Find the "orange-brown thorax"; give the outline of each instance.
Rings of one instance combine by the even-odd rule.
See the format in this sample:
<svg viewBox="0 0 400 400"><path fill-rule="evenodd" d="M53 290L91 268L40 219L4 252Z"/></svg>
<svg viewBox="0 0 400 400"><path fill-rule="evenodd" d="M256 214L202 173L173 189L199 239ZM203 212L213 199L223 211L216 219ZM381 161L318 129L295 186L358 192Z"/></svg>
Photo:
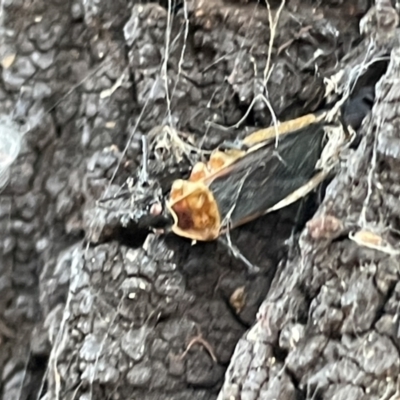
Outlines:
<svg viewBox="0 0 400 400"><path fill-rule="evenodd" d="M197 163L193 168L190 176L188 180L176 180L173 184L171 189L169 201L167 203L167 208L172 215L174 220L174 224L172 230L175 234L195 240L206 241L215 239L220 235L221 221L221 217L219 209L214 197L208 186L212 181L215 175L222 169L226 167L245 154L245 152L233 150L226 152L216 151L212 153L208 163Z"/></svg>

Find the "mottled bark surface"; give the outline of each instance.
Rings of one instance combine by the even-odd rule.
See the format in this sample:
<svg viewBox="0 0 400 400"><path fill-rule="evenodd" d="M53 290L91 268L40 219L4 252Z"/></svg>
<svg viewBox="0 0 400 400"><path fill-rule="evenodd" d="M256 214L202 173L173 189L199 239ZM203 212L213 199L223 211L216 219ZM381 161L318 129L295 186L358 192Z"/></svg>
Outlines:
<svg viewBox="0 0 400 400"><path fill-rule="evenodd" d="M322 205L301 236L299 254L279 268L266 299L261 306L254 326L238 343L219 399L240 398L244 399L295 398L299 390L309 397L340 399L364 399L397 398L400 361L398 309L399 303L398 230L399 212L397 206L399 193L398 178L398 115L392 111L399 99L400 48L396 47L392 53L388 71L377 86L377 102L364 128L365 135L358 149L347 158L340 173L329 187ZM366 230L380 237L379 250L371 248L373 243L367 239ZM363 240L358 243L349 239L349 232L364 231ZM278 348L281 352L280 356L275 356Z"/></svg>
<svg viewBox="0 0 400 400"><path fill-rule="evenodd" d="M370 2L287 2L281 11L279 1L270 1L270 8L252 1L197 1L149 3L117 0L113 1L6 0L2 2L0 49L1 60L0 113L14 114L27 130L19 158L11 167L9 183L0 194L0 347L1 395L3 399L294 399L395 399L398 394L399 355L398 310L400 292L397 247L399 224L399 95L400 51L391 25L397 14L389 5L378 20L363 18L363 39L359 32L359 21L370 8ZM162 135L160 126L169 125L182 132L180 146L167 135L156 149L164 161L155 158L151 147L149 173L165 192L176 177L186 177L191 162L200 155L187 152L184 142L208 150L225 140L239 137L272 121L269 105L260 98L266 95L278 119L284 120L317 110L324 104L326 78L344 70L343 82L354 66L392 51L388 70L377 86L377 98L372 112L364 122L358 147L346 153L315 216L323 192L231 232L231 239L242 258L235 257L222 241L192 245L187 241L172 235L158 236L131 226L121 227L120 212L135 207L130 199L114 200L101 207L95 201L115 193L142 165L141 135ZM359 230L372 231L362 245L351 238ZM243 258L261 269L250 275ZM131 198L143 196L134 185ZM143 190L152 199L152 187ZM373 240L377 249L364 246Z"/></svg>

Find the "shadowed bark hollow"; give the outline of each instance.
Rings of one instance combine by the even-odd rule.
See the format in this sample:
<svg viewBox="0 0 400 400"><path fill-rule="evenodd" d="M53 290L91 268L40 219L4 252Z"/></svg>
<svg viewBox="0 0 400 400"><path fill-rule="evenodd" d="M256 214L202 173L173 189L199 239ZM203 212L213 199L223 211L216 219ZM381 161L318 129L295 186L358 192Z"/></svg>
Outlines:
<svg viewBox="0 0 400 400"><path fill-rule="evenodd" d="M162 1L5 0L0 7L0 114L13 117L23 134L18 158L9 169L9 181L0 194L0 392L3 400L182 399L256 400L268 399L396 399L399 395L399 255L400 135L399 131L400 57L397 4L386 1L269 1L204 0ZM372 110L358 129L358 139L342 156L333 178L309 197L230 232L233 249L223 240L196 244L171 234L157 235L132 222L130 217L139 215L142 206L166 194L174 179L187 177L192 164L225 140L231 141L273 123L274 116L282 121L320 110L339 98L338 92L357 77L355 92L376 84ZM139 179L146 158L149 175L145 187ZM149 155L142 154L142 136L150 141ZM259 267L258 273L249 273L248 263ZM348 117L362 121L357 111ZM129 196L112 197L128 189ZM4 153L0 146L0 168Z"/></svg>

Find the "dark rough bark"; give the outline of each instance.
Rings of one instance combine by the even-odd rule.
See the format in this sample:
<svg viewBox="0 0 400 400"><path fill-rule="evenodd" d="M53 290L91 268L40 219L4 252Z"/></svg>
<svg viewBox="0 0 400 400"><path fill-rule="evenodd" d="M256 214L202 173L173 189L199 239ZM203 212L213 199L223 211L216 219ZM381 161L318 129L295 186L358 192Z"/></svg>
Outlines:
<svg viewBox="0 0 400 400"><path fill-rule="evenodd" d="M384 14L387 18L378 38L370 35L361 42L358 24L371 2L304 2L288 1L279 18L269 66L273 65L267 85L269 100L278 118L284 120L318 109L324 102L324 79L343 69L347 72L363 60L393 49L389 69L378 86L376 105L362 129L363 137L358 148L346 156L316 215L297 243L297 230L314 212L315 198L267 216L232 233L232 241L248 261L260 267L260 273L252 275L221 241L191 246L188 241L172 236L160 237L120 223L120 210L132 207L129 200L114 200L101 209L95 201L117 192L129 176L134 176L142 162L140 137L165 124L173 126L207 149L271 122L269 107L260 99L247 115L248 108L257 95L265 94L264 72L268 62L270 31L267 7L253 2L191 0L177 5L169 15L167 2L138 4L126 1L15 1L2 2L0 108L3 114L15 113L28 128L20 156L11 168L10 182L0 196L0 357L2 399L216 399L264 399L275 398L372 399L389 398L396 392L399 369L398 306L398 256L363 247L348 238L348 233L367 227L395 246L399 220L397 94L400 54L395 40L388 37L390 10ZM150 158L150 174L164 192L175 178L188 174L189 160L168 142L164 147L164 163ZM340 227L333 239L322 222L323 218ZM245 116L244 124L226 131L215 125L233 126ZM366 53L371 36L376 40L372 53ZM271 2L273 18L281 2Z"/></svg>
<svg viewBox="0 0 400 400"><path fill-rule="evenodd" d="M257 315L257 321L238 343L218 399L236 399L298 398L299 392L307 398L340 399L367 399L398 398L398 377L400 369L398 307L399 302L398 237L398 210L397 201L399 192L398 119L395 109L399 99L400 46L385 36L383 41L394 45L387 72L377 85L376 103L362 130L363 138L357 150L348 155L334 181L329 185L323 203L301 236L299 252L292 260L282 263L275 276L268 294ZM371 248L371 241L365 240L362 244L351 240L351 233L363 230L376 234L383 241L380 249Z"/></svg>

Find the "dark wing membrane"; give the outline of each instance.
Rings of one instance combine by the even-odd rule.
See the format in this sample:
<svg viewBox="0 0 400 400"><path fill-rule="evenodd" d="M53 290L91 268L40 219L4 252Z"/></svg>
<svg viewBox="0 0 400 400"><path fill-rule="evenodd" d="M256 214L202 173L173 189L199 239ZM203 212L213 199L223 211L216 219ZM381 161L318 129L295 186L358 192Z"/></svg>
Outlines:
<svg viewBox="0 0 400 400"><path fill-rule="evenodd" d="M246 155L227 168L227 172L221 174L214 179L209 186L217 202L222 219L229 222L231 227L235 227L266 213L267 210L308 182L316 173L315 166L320 157L323 148L324 136L323 123L318 123L299 130L289 135L280 138L277 147L274 141Z"/></svg>

